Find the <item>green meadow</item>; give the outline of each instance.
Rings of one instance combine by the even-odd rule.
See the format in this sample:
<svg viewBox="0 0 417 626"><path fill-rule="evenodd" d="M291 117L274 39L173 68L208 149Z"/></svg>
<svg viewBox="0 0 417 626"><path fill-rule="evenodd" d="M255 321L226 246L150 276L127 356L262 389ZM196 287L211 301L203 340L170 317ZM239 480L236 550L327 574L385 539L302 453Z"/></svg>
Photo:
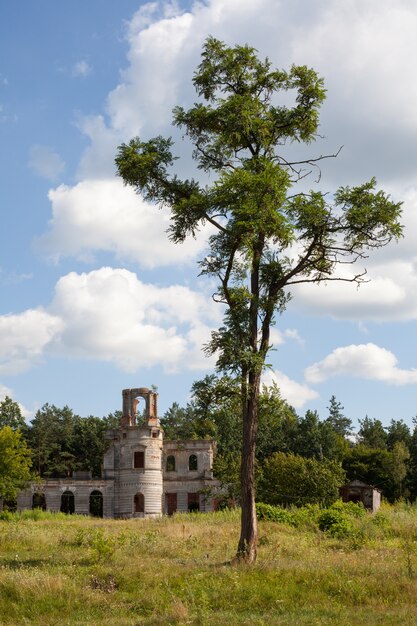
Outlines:
<svg viewBox="0 0 417 626"><path fill-rule="evenodd" d="M259 553L256 565L232 564L239 533L239 511L226 511L210 514L190 514L152 520L107 520L30 511L20 514L0 513L0 624L77 625L230 625L292 625L417 624L417 509L408 505L385 506L376 514L368 514L355 505L338 505L325 510L313 506L290 510L267 508L261 509Z"/></svg>

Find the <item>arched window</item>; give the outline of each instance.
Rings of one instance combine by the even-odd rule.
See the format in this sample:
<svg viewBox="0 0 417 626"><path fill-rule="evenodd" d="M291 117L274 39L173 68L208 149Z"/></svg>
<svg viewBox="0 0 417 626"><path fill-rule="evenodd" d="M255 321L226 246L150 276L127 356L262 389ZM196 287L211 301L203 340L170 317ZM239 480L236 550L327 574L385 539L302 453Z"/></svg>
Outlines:
<svg viewBox="0 0 417 626"><path fill-rule="evenodd" d="M171 455L167 457L166 462L166 470L167 472L176 470L176 467L175 456Z"/></svg>
<svg viewBox="0 0 417 626"><path fill-rule="evenodd" d="M145 511L144 494L139 492L135 494L134 499L134 513L144 513Z"/></svg>
<svg viewBox="0 0 417 626"><path fill-rule="evenodd" d="M36 492L33 494L32 501L32 509L40 509L45 511L46 509L46 501L45 494L40 492Z"/></svg>
<svg viewBox="0 0 417 626"><path fill-rule="evenodd" d="M71 491L67 490L62 494L61 499L61 504L60 511L67 514L73 514L75 510L75 500L74 493Z"/></svg>
<svg viewBox="0 0 417 626"><path fill-rule="evenodd" d="M89 513L91 516L103 518L103 495L101 491L97 490L93 490L90 494L89 499Z"/></svg>
<svg viewBox="0 0 417 626"><path fill-rule="evenodd" d="M191 454L189 458L189 471L196 471L198 468L198 462L197 457L195 454Z"/></svg>

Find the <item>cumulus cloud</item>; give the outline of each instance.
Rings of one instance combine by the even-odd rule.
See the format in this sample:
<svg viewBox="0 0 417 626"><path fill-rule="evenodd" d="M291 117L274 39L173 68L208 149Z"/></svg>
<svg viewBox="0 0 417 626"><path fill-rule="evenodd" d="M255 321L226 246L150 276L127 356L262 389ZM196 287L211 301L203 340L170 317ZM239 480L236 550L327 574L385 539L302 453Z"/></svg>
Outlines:
<svg viewBox="0 0 417 626"><path fill-rule="evenodd" d="M182 9L180 3L152 2L141 6L127 26L126 39L128 44L127 67L122 71L120 83L108 94L104 114L79 119L78 126L90 142L79 164L79 184L73 187L60 187L50 192L53 214L49 231L41 241L50 255L68 255L91 260L91 254L99 250L114 253L117 258L138 261L144 267L185 262L201 249L201 242L187 242L183 248L170 248L164 233L166 214L151 225L149 208L126 189L122 191L115 186L108 196L114 171L114 157L117 144L139 134L148 137L158 134L175 136L175 154L189 155L189 145L181 140L180 131L171 127L172 109L176 104L190 106L195 98L191 77L199 61L202 43L210 33L231 45L248 42L258 48L261 56L268 55L274 65L287 68L294 62L313 66L325 79L328 95L321 117L321 141L308 147L308 156L334 152L342 143L345 147L339 157L324 162L320 187L327 192L342 184L354 184L375 174L384 187L390 186L396 199L404 199L405 237L398 246L394 245L372 256L366 263L372 282L358 289L345 283L317 287L307 285L294 288L294 306L317 315L329 314L342 319L416 319L417 313L417 259L413 237L417 224L417 191L414 180L417 163L417 85L408 78L415 74L417 54L417 14L412 0L371 0L365 3L361 0L319 0L309 7L301 0L285 3L274 0L209 0L204 3L193 3L189 10ZM177 162L180 174L188 175L194 171L188 156ZM149 245L138 237L146 226ZM93 195L100 199L94 207ZM151 259L150 247L156 251ZM410 190L404 195L405 184Z"/></svg>
<svg viewBox="0 0 417 626"><path fill-rule="evenodd" d="M53 213L48 232L38 240L37 244L46 254L57 259L64 256L72 256L82 259L97 251L113 251L118 259L135 261L142 267L150 268L175 264L180 265L194 261L203 250L208 229L195 239L191 238L181 245L171 243L168 238L169 215L167 211L145 202L137 195L131 187L124 186L120 179L114 178L107 180L86 180L73 187L62 185L48 193Z"/></svg>
<svg viewBox="0 0 417 626"><path fill-rule="evenodd" d="M130 372L158 365L168 372L177 370L181 367L192 370L210 367L213 363L201 354L201 343L209 339L211 328L218 323L219 308L203 294L179 285L163 288L141 282L135 274L124 269L102 268L88 273L78 274L73 272L61 278L56 286L54 299L47 310L28 310L20 314L0 316L0 373L15 374L23 371L35 363L46 353L76 358L92 359L112 362L122 370Z"/></svg>
<svg viewBox="0 0 417 626"><path fill-rule="evenodd" d="M52 147L41 145L33 145L30 149L29 167L40 176L50 181L55 181L64 170L65 168L65 163L58 153Z"/></svg>
<svg viewBox="0 0 417 626"><path fill-rule="evenodd" d="M64 326L53 344L56 351L76 357L89 358L115 362L122 370L129 371L160 365L167 371L176 370L180 364L186 365L191 353L193 357L196 349L195 340L203 322L196 322L207 317L207 302L203 296L185 287L175 286L160 288L142 283L134 273L122 269L102 268L87 274L70 273L58 281L51 310L63 320Z"/></svg>
<svg viewBox="0 0 417 626"><path fill-rule="evenodd" d="M267 370L263 376L263 381L266 385L270 385L275 382L279 388L282 396L290 405L297 409L302 408L306 403L319 397L318 393L303 383L299 383L291 379L281 371L277 370Z"/></svg>
<svg viewBox="0 0 417 626"><path fill-rule="evenodd" d="M305 376L308 382L314 384L323 382L331 377L340 376L350 376L379 381L398 386L417 383L417 369L404 370L398 367L398 361L393 353L372 343L367 344L351 345L337 348L320 362L315 363L306 369Z"/></svg>
<svg viewBox="0 0 417 626"><path fill-rule="evenodd" d="M0 374L16 374L26 370L35 362L40 359L46 347L62 326L61 319L41 309L31 309L19 314L11 314L0 316Z"/></svg>

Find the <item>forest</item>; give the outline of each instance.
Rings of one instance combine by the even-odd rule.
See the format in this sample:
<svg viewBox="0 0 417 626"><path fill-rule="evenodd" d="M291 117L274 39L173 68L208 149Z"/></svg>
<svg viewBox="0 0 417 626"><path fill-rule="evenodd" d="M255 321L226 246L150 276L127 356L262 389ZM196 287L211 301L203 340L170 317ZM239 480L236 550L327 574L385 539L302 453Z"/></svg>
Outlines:
<svg viewBox="0 0 417 626"><path fill-rule="evenodd" d="M352 420L344 414L342 403L332 396L329 401L327 414L323 416L311 410L300 416L281 396L277 386L264 386L260 398L259 425L256 452L256 477L257 501L272 504L300 506L310 503L329 505L338 497L338 487L350 480L359 479L380 489L389 503L402 499L413 501L417 498L417 418L412 429L401 419L393 419L385 428L380 420L364 416L355 434ZM29 425L25 421L17 403L7 396L0 404L0 435L12 432L19 437L18 446L25 453L26 464L22 477L27 480L29 467L31 478L70 477L74 471L90 471L93 477L100 477L102 457L106 447L105 432L118 424L120 412L116 411L104 417L76 415L68 406L61 408L47 404L38 410ZM215 476L221 480L225 494L224 505L239 503L239 480L242 431L240 408L241 402L239 382L227 376L208 375L192 385L190 400L183 408L175 401L160 419L166 439L215 439L217 446L214 467ZM16 487L22 486L17 476ZM0 488L2 470L0 466Z"/></svg>

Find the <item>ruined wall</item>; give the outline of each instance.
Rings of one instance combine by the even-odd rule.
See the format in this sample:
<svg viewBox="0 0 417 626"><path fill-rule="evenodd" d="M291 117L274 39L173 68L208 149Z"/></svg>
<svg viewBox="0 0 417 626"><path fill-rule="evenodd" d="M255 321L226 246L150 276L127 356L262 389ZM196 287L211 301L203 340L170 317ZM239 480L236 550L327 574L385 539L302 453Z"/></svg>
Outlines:
<svg viewBox="0 0 417 626"><path fill-rule="evenodd" d="M213 507L213 501L209 494L219 488L219 483L214 479L212 470L215 442L210 440L163 441L163 432L160 426L157 411L157 394L147 388L123 389L123 412L119 427L107 432L108 447L103 459L102 480L89 480L86 473L75 473L73 479L51 479L32 485L18 496L18 510L32 509L34 493L43 494L45 508L51 511L61 511L63 494L70 492L72 513L90 515L92 492L98 492L102 498L103 516L110 518L153 517L168 513L191 510L210 511ZM174 468L167 468L168 459L174 460ZM144 410L140 409L139 399L146 401Z"/></svg>
<svg viewBox="0 0 417 626"><path fill-rule="evenodd" d="M213 476L213 459L216 443L212 440L187 440L185 441L165 441L163 448L163 485L164 491L163 512L166 514L175 512L173 508L179 512L186 512L198 503L198 510L204 512L213 511L213 497L219 489L219 483ZM172 458L175 458L175 469L172 469ZM195 458L197 462L196 470L194 464Z"/></svg>
<svg viewBox="0 0 417 626"><path fill-rule="evenodd" d="M104 478L114 478L115 484L115 502L114 513L115 517L158 516L162 514L162 474L161 470L162 452L162 432L160 428L145 426L125 426L111 431L111 444L104 458ZM144 514L135 512L135 496L138 492L144 496ZM136 452L143 453L143 467L135 467L135 456Z"/></svg>

